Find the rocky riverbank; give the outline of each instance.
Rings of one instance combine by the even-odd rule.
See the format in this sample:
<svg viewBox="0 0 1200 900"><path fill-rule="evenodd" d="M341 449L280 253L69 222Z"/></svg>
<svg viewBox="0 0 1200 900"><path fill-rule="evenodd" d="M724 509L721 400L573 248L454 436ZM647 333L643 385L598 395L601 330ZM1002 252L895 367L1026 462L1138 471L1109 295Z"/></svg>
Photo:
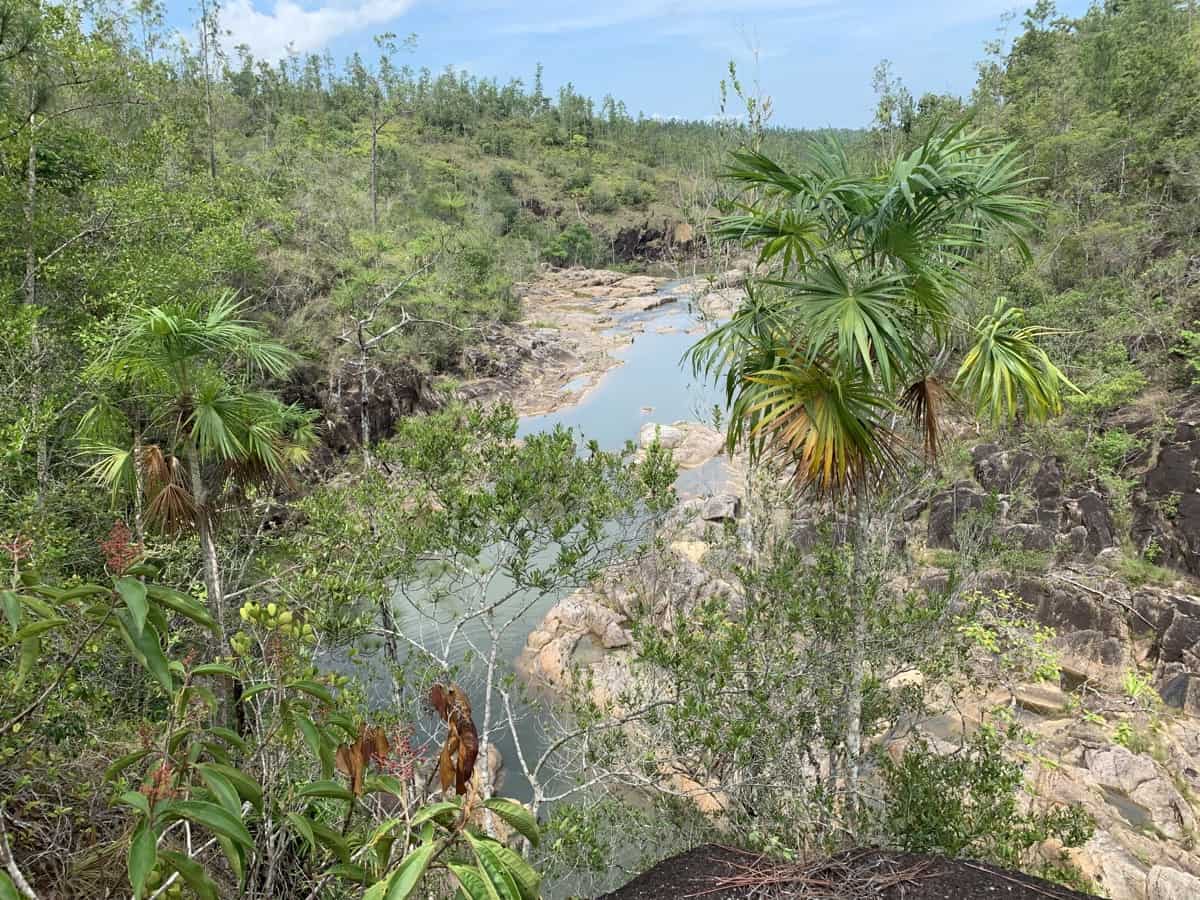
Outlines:
<svg viewBox="0 0 1200 900"><path fill-rule="evenodd" d="M695 295L697 308L712 319L728 316L744 292L740 287L745 275L737 270L714 277L700 277L672 284L667 278L608 271L576 268L559 270L548 269L534 282L516 286L524 317L516 324L492 328L483 347L471 352L466 363L477 376L458 387L461 398L487 402L506 400L523 416L543 414L580 402L610 369L622 363L613 353L629 344L647 327L638 315L662 307L689 302Z"/></svg>
<svg viewBox="0 0 1200 900"><path fill-rule="evenodd" d="M988 694L954 697L954 712L930 717L920 728L934 747L950 753L1000 705L1012 709L1029 733L1031 745L1022 757L1029 789L1039 802L1084 808L1096 821L1096 833L1084 847L1068 852L1069 859L1113 900L1175 900L1200 896L1200 848L1197 843L1200 783L1200 602L1186 549L1173 551L1182 571L1157 583L1131 583L1126 576L1127 542L1115 521L1111 501L1098 489L1066 485L1060 460L982 443L972 453L970 474L904 509L901 543L909 557L908 589L935 588L946 579L946 557L966 538L966 527L989 515L988 533L1022 561L981 575L982 591L1004 590L1023 600L1038 623L1054 629L1059 681L1021 684ZM724 580L730 567L713 535L746 528L742 497L731 494L683 502L668 527L657 572L616 573L555 605L528 639L518 668L527 678L557 690L583 684L596 704L620 714L622 697L636 679L633 620L669 631L687 620L688 610L714 593L735 590ZM1188 418L1167 434L1159 451L1146 455L1145 493L1153 498L1169 475L1186 486L1194 468L1177 457L1200 452ZM673 786L719 816L722 799L714 787L689 780ZM791 509L787 526L802 545L815 529L809 514ZM1169 523L1176 546L1189 547L1188 520L1179 515ZM1134 511L1134 529L1145 529L1149 516ZM1041 850L1053 861L1062 850L1049 845Z"/></svg>

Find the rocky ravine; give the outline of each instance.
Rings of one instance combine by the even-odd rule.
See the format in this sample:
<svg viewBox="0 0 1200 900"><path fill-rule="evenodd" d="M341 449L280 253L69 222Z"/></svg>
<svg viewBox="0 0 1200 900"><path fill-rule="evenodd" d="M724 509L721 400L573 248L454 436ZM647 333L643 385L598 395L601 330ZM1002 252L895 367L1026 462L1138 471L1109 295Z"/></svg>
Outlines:
<svg viewBox="0 0 1200 900"><path fill-rule="evenodd" d="M729 314L745 294L739 286L745 275L736 270L714 278L698 278L679 283L669 292L663 292L666 278L578 268L545 271L536 282L517 286L524 317L515 325L494 327L484 347L471 353L466 364L479 376L461 386L459 394L463 399L485 401L507 400L521 416L542 414L579 402L609 369L621 364L611 352L627 345L646 327L641 321L622 321L639 313L685 300L698 293L697 307L715 319Z"/></svg>
<svg viewBox="0 0 1200 900"><path fill-rule="evenodd" d="M1133 540L1155 536L1182 577L1173 585L1129 585L1116 572L1128 537L1117 533L1108 499L1096 489L1067 489L1059 460L984 444L973 449L973 475L908 508L905 541L913 563L912 580L934 584L945 575L935 564L938 551L955 547L980 514L994 516L987 528L1009 548L1030 551L1046 560L1045 570L988 572L985 585L1012 591L1032 606L1038 621L1055 629L1062 684L1020 685L1014 699L1038 744L1026 771L1029 785L1045 800L1084 807L1098 822L1094 838L1070 857L1112 900L1177 900L1200 897L1200 847L1196 846L1200 791L1200 599L1186 574L1200 570L1200 519L1186 506L1200 495L1200 405L1178 407L1173 428L1145 456L1133 526ZM610 704L631 681L632 638L628 626L643 601L615 575L602 584L562 600L530 636L518 667L532 680L562 688L582 667L597 703ZM731 494L682 503L668 543L672 569L670 588L657 593L649 611L662 628L673 628L695 601L727 588L719 566L706 566L706 533L713 524L742 523L742 500ZM930 737L947 745L1005 696L971 698L957 722L930 722ZM692 782L699 805L719 810L718 798ZM807 541L812 527L800 513L791 526L797 540ZM1142 673L1148 696L1140 696L1130 672ZM1154 499L1174 495L1171 518Z"/></svg>

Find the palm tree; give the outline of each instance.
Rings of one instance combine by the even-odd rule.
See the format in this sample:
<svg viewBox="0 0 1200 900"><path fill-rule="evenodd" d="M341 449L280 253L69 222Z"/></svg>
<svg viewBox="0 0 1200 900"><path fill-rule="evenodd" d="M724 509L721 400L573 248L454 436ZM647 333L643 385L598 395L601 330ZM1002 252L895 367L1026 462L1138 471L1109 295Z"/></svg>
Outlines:
<svg viewBox="0 0 1200 900"><path fill-rule="evenodd" d="M697 374L723 379L730 413L727 437L730 448L747 445L753 458L772 456L784 462L800 485L836 502L845 513L861 584L866 504L906 460L907 432L915 430L928 458L937 454L944 397L952 386L973 398L980 414L995 420L1044 418L1060 412L1062 387L1071 385L1036 342L1048 332L1022 323L1022 313L1000 298L980 323L968 322L972 273L989 247L1007 243L1026 255L1040 205L1023 194L1030 181L1016 148L958 128L937 134L875 174L856 173L838 142L813 142L806 170L791 173L757 151L737 151L729 177L745 189L744 202L719 224L721 237L759 250L761 277L751 282L748 299L732 318L694 345L689 355ZM856 611L845 711L845 753L850 797L857 794L866 627L865 609ZM953 385L943 385L942 372L965 346Z"/></svg>
<svg viewBox="0 0 1200 900"><path fill-rule="evenodd" d="M244 304L228 293L209 305L200 300L135 309L120 324L107 352L88 368L89 380L107 390L99 395L80 423L79 436L84 453L97 459L88 471L118 496L130 493L140 516L143 503L147 520L170 532L194 526L198 536L209 609L225 641L224 587L215 538L218 504L229 488L284 478L290 468L304 461L316 437L311 415L297 406L283 404L275 395L248 387L251 376L280 378L288 373L298 357L241 316Z"/></svg>

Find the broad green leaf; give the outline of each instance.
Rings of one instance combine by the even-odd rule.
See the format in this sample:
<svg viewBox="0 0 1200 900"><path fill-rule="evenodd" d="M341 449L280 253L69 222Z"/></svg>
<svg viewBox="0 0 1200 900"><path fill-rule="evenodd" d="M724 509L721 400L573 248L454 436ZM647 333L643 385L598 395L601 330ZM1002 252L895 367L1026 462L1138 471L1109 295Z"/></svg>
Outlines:
<svg viewBox="0 0 1200 900"><path fill-rule="evenodd" d="M207 675L226 676L232 678L236 678L238 673L230 666L224 664L212 663L208 663L194 667L191 671L191 675Z"/></svg>
<svg viewBox="0 0 1200 900"><path fill-rule="evenodd" d="M36 636L27 638L21 642L21 648L18 663L16 686L21 687L36 662L41 650L41 638Z"/></svg>
<svg viewBox="0 0 1200 900"><path fill-rule="evenodd" d="M52 629L68 624L68 620L61 617L53 617L34 622L19 629L1 646L7 646L20 643L30 638L38 636Z"/></svg>
<svg viewBox="0 0 1200 900"><path fill-rule="evenodd" d="M188 595L160 585L150 584L145 587L150 598L165 607L211 630L215 633L218 629L217 623L196 599Z"/></svg>
<svg viewBox="0 0 1200 900"><path fill-rule="evenodd" d="M312 823L305 817L295 812L286 814L285 819L300 836L304 838L309 845L311 852L315 854L317 849L317 844Z"/></svg>
<svg viewBox="0 0 1200 900"><path fill-rule="evenodd" d="M412 816L411 825L414 829L424 822L431 820L435 821L444 818L457 816L461 810L461 803L453 801L441 801L423 807Z"/></svg>
<svg viewBox="0 0 1200 900"><path fill-rule="evenodd" d="M271 689L273 685L269 683L259 683L245 687L240 696L239 701L244 703L263 692Z"/></svg>
<svg viewBox="0 0 1200 900"><path fill-rule="evenodd" d="M369 877L367 871L363 866L351 863L339 863L327 869L324 873L341 879L355 882L361 884L365 884Z"/></svg>
<svg viewBox="0 0 1200 900"><path fill-rule="evenodd" d="M297 712L293 713L293 721L302 734L306 743L314 756L320 757L323 743L321 733L315 724L304 713Z"/></svg>
<svg viewBox="0 0 1200 900"><path fill-rule="evenodd" d="M213 796L222 807L232 814L240 818L241 812L241 801L237 791L226 777L210 767L206 768L198 766L202 779Z"/></svg>
<svg viewBox="0 0 1200 900"><path fill-rule="evenodd" d="M384 900L405 900L411 896L417 888L430 862L440 846L438 843L428 843L420 846L405 857L390 878Z"/></svg>
<svg viewBox="0 0 1200 900"><path fill-rule="evenodd" d="M148 821L143 819L139 824L133 835L127 857L128 874L135 898L141 898L146 880L156 861L156 835L153 829L149 827Z"/></svg>
<svg viewBox="0 0 1200 900"><path fill-rule="evenodd" d="M311 680L302 680L289 683L286 687L306 693L313 697L330 706L336 705L335 699L327 687Z"/></svg>
<svg viewBox="0 0 1200 900"><path fill-rule="evenodd" d="M219 805L205 801L184 800L172 802L162 809L162 814L167 820L186 819L207 828L220 836L224 836L248 848L253 847L253 842L249 833L240 817L233 814Z"/></svg>
<svg viewBox="0 0 1200 900"><path fill-rule="evenodd" d="M389 879L385 877L371 886L362 894L362 900L384 900L384 896L388 886Z"/></svg>
<svg viewBox="0 0 1200 900"><path fill-rule="evenodd" d="M230 782L241 799L249 802L256 807L261 808L263 792L261 787L255 779L241 770L231 766L218 763L207 762L198 764L197 768L202 772L209 771L220 775Z"/></svg>
<svg viewBox="0 0 1200 900"><path fill-rule="evenodd" d="M224 835L218 834L216 838L239 884L243 881L245 870L245 856L246 848L241 844Z"/></svg>
<svg viewBox="0 0 1200 900"><path fill-rule="evenodd" d="M512 877L516 884L523 900L538 900L541 877L517 852L502 844L497 843L489 847Z"/></svg>
<svg viewBox="0 0 1200 900"><path fill-rule="evenodd" d="M120 757L107 767L103 776L105 781L112 781L122 773L125 769L144 758L153 751L150 749L141 749Z"/></svg>
<svg viewBox="0 0 1200 900"><path fill-rule="evenodd" d="M324 798L351 801L355 799L353 792L334 781L318 781L301 786L297 792L298 796L308 798Z"/></svg>
<svg viewBox="0 0 1200 900"><path fill-rule="evenodd" d="M318 842L334 853L340 861L348 863L350 859L350 848L345 838L335 830L319 822L309 819L312 830Z"/></svg>
<svg viewBox="0 0 1200 900"><path fill-rule="evenodd" d="M467 831L465 833L481 869L500 900L523 900L522 894L513 877L494 851L496 842L480 838Z"/></svg>
<svg viewBox="0 0 1200 900"><path fill-rule="evenodd" d="M201 864L179 853L171 851L163 851L158 855L166 868L178 873L181 878L191 891L201 900L219 900L219 895L217 887L209 877Z"/></svg>
<svg viewBox="0 0 1200 900"><path fill-rule="evenodd" d="M11 880L5 872L0 871L0 900L22 900Z"/></svg>
<svg viewBox="0 0 1200 900"><path fill-rule="evenodd" d="M131 807L136 810L140 811L144 816L149 817L151 813L151 810L148 798L143 794L137 791L128 791L119 796L119 802Z"/></svg>
<svg viewBox="0 0 1200 900"><path fill-rule="evenodd" d="M209 726L208 730L210 734L215 735L228 744L244 752L248 752L249 747L245 740L233 730L224 726Z"/></svg>
<svg viewBox="0 0 1200 900"><path fill-rule="evenodd" d="M461 863L448 863L449 868L458 882L460 891L459 895L470 900L497 900L498 895L485 876L480 873L476 867Z"/></svg>
<svg viewBox="0 0 1200 900"><path fill-rule="evenodd" d="M124 602L130 614L132 625L131 631L135 638L140 636L144 628L149 610L146 585L137 579L127 576L123 576L115 581L115 589Z"/></svg>
<svg viewBox="0 0 1200 900"><path fill-rule="evenodd" d="M14 591L10 590L0 591L0 604L9 623L11 632L15 634L20 627L22 613L20 601Z"/></svg>
<svg viewBox="0 0 1200 900"><path fill-rule="evenodd" d="M388 775L376 775L365 778L364 782L364 792L369 793L383 792L391 794L395 796L401 796L403 792L403 785L397 777Z"/></svg>
<svg viewBox="0 0 1200 900"><path fill-rule="evenodd" d="M495 813L508 824L528 839L533 846L537 846L540 839L540 832L535 818L530 810L524 805L505 798L493 797L484 802L484 807Z"/></svg>

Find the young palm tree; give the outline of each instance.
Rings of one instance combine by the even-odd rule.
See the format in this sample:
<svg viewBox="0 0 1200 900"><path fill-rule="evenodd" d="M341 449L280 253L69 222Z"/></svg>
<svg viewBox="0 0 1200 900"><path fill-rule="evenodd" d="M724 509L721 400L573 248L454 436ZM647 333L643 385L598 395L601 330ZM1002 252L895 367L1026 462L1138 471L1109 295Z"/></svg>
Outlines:
<svg viewBox="0 0 1200 900"><path fill-rule="evenodd" d="M215 537L217 506L229 487L284 477L289 468L305 460L316 436L309 412L283 404L272 394L248 388L250 375L283 377L291 368L297 357L241 316L243 305L229 294L210 304L198 301L135 309L120 325L108 351L88 369L92 382L105 388L81 421L79 438L86 454L97 458L89 472L118 495L128 492L149 521L170 532L194 526L199 538L208 605L224 639L224 587Z"/></svg>
<svg viewBox="0 0 1200 900"><path fill-rule="evenodd" d="M695 345L689 355L698 374L723 378L731 414L727 437L731 449L744 443L754 457L769 455L784 461L801 485L840 503L855 541L855 568L860 570L867 501L901 466L911 426L930 457L938 452L942 401L947 391L940 376L959 350L967 347L952 384L975 401L980 414L995 419L1040 419L1061 411L1061 390L1070 384L1036 342L1046 331L1022 324L1022 314L1000 298L981 323L966 321L972 271L988 247L1007 242L1026 255L1040 205L1023 194L1030 180L1015 147L968 133L960 126L932 137L876 175L854 172L842 147L832 140L812 145L808 169L793 174L757 151L737 152L729 176L746 189L746 203L720 224L721 237L759 249L759 264L768 273L751 284L747 301L734 316ZM867 615L860 609L855 622L845 710L846 775L852 803L857 791Z"/></svg>

